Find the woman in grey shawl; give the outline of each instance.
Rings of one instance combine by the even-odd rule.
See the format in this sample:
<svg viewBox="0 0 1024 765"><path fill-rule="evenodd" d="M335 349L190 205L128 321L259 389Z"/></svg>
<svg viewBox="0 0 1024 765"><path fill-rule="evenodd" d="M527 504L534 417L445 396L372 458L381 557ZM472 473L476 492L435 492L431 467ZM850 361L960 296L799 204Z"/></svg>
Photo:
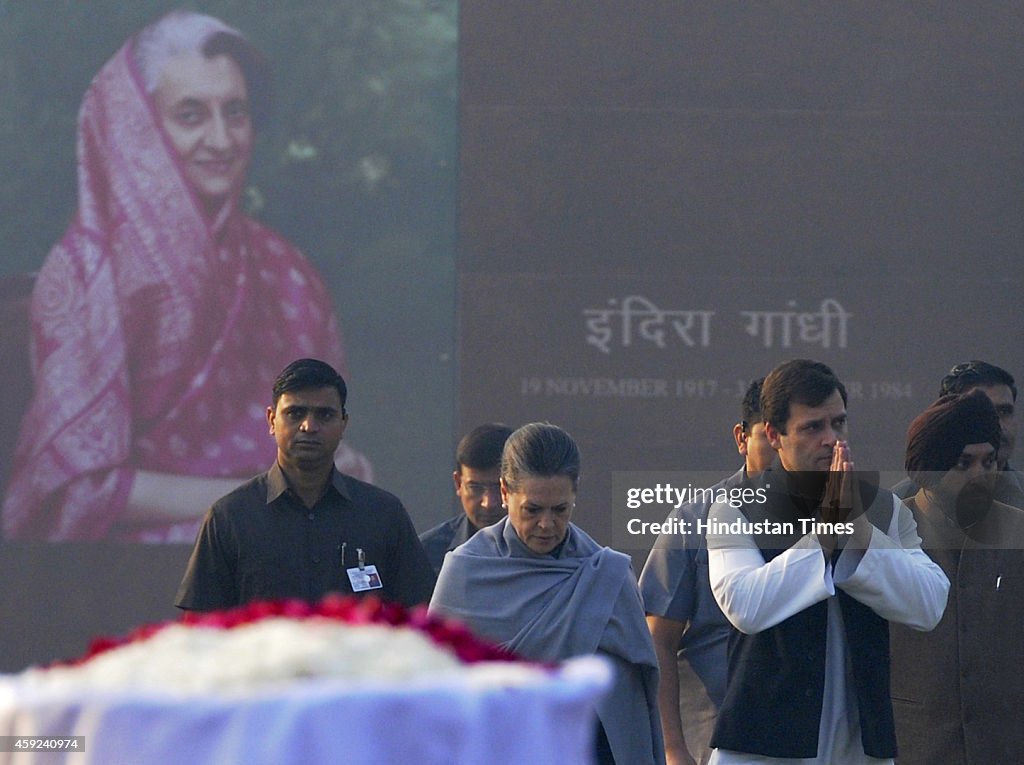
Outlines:
<svg viewBox="0 0 1024 765"><path fill-rule="evenodd" d="M615 669L613 690L596 707L599 722L596 747L599 762L638 765L665 762L657 706L657 663L629 556L601 546L571 522L580 472L579 451L570 434L548 423L533 423L517 429L504 444L500 479L502 500L509 513L503 521L484 529L445 557L429 610L461 621L478 633L527 658L549 661L596 653L608 658Z"/></svg>

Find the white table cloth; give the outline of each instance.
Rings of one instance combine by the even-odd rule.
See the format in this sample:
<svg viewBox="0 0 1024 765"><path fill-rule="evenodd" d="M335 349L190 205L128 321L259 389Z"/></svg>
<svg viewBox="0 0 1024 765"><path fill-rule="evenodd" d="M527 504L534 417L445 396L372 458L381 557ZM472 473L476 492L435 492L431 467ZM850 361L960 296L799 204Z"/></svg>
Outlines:
<svg viewBox="0 0 1024 765"><path fill-rule="evenodd" d="M350 689L328 681L305 681L274 692L256 692L244 697L183 697L151 692L94 693L70 701L30 690L15 676L0 678L0 735L42 737L85 736L84 752L0 752L1 765L255 765L318 765L322 763L354 763L396 765L581 765L592 762L595 722L593 703L610 687L610 667L595 656L573 660L537 681L509 687L468 687L463 675L434 678L404 687L392 684Z"/></svg>

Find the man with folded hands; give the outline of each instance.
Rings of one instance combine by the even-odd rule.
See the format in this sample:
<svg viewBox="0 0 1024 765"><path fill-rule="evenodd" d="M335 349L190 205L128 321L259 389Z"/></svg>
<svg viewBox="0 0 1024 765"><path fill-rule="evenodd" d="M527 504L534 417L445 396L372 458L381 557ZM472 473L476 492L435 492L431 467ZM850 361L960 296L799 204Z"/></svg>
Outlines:
<svg viewBox="0 0 1024 765"><path fill-rule="evenodd" d="M727 688L712 739L711 765L774 763L837 765L891 764L897 753L889 685L889 622L898 622L920 630L931 630L943 615L949 580L921 549L912 514L894 495L857 477L847 437L846 389L828 366L801 358L781 364L764 379L760 406L769 442L778 454L780 466L751 481L765 492L741 507L716 503L709 512L708 546L711 587L722 610L735 629L730 636Z"/></svg>

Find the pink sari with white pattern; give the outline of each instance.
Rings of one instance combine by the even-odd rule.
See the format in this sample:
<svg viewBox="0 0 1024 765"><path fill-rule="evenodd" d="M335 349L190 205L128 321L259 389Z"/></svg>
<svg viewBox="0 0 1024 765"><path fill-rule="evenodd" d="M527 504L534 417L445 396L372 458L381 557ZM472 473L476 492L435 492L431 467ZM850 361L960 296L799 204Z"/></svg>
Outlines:
<svg viewBox="0 0 1024 765"><path fill-rule="evenodd" d="M231 200L212 225L189 187L144 90L128 43L100 70L83 99L78 134L79 206L74 222L42 266L32 299L34 398L23 420L11 480L3 507L3 533L7 539L193 541L204 508L197 508L195 522L130 527L123 521L136 469L191 476L250 477L272 465L277 450L264 419L274 378L286 364L300 357L318 357L341 369L342 349L331 299L314 268L287 241L241 213ZM366 459L347 448L347 472L368 480L370 469Z"/></svg>

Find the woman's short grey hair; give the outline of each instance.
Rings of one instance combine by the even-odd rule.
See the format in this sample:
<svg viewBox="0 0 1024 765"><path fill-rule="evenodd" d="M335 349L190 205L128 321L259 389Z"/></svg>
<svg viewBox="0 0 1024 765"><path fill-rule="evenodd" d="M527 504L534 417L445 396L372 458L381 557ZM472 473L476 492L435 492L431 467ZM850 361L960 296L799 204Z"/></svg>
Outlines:
<svg viewBox="0 0 1024 765"><path fill-rule="evenodd" d="M549 423L538 422L525 425L515 430L505 443L501 464L501 476L509 490L516 491L523 479L562 476L570 478L574 492L578 487L580 472L580 456L576 442L565 430Z"/></svg>
<svg viewBox="0 0 1024 765"><path fill-rule="evenodd" d="M141 31L136 40L134 51L146 92L152 94L157 88L166 63L171 59L182 54L203 52L203 47L214 34L223 33L242 38L239 31L210 16L193 12L177 10L169 13Z"/></svg>
<svg viewBox="0 0 1024 765"><path fill-rule="evenodd" d="M246 81L254 125L259 127L269 115L271 95L270 71L264 57L238 30L211 16L189 11L177 10L167 14L141 31L134 41L134 58L140 72L144 89L149 95L155 92L168 61L183 54L196 53L212 58L219 55L227 55L239 65Z"/></svg>

